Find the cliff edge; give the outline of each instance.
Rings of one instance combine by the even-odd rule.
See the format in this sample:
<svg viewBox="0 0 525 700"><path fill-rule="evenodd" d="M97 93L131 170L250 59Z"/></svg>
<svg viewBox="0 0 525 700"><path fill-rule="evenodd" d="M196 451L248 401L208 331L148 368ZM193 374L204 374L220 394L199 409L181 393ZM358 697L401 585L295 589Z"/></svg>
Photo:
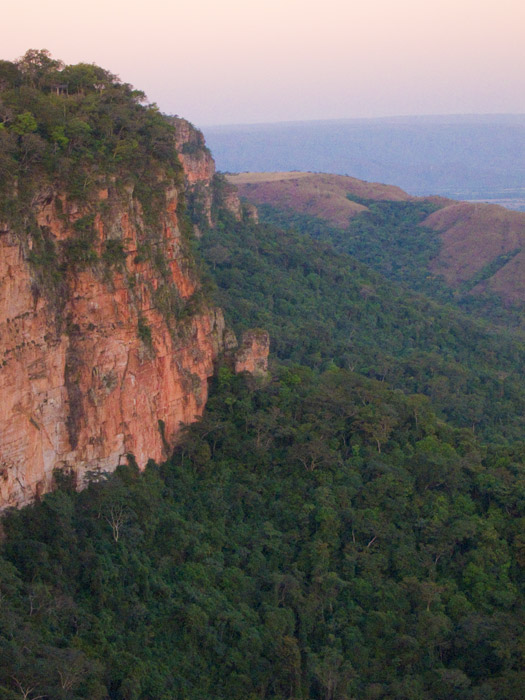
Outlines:
<svg viewBox="0 0 525 700"><path fill-rule="evenodd" d="M161 462L175 443L181 424L192 422L203 413L208 393L207 383L219 354L236 343L225 327L222 312L211 304L201 286L191 247L192 226L186 203L193 191L212 193L215 167L201 135L184 119L172 124L149 107L140 106L134 91L104 71L72 91L71 83L83 71L69 72L69 92L55 90L52 75L42 86L28 82L30 73L19 63L2 83L0 109L7 127L0 130L0 169L7 164L0 206L0 508L25 504L52 488L55 469L72 471L80 488L89 472L110 471L132 455L141 468L150 459ZM17 107L22 85L25 91L24 106L29 103L28 94L67 114L66 124L50 126L36 105L24 113ZM105 143L99 146L100 125L109 130ZM65 83L64 72L77 67L54 66ZM211 193L206 200L206 216L211 218ZM83 139L94 143L79 155ZM28 149L35 152L30 162L23 162ZM89 97L89 111L81 109ZM110 109L112 123L105 118Z"/></svg>

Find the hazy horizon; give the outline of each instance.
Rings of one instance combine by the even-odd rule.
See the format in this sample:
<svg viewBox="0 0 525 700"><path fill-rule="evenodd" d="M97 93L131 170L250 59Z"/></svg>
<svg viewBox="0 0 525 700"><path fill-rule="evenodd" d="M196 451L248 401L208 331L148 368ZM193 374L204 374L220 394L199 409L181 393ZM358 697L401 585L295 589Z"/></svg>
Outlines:
<svg viewBox="0 0 525 700"><path fill-rule="evenodd" d="M219 169L226 172L262 171L267 172L293 171L324 172L351 176L371 182L380 182L398 186L413 195L430 195L437 194L454 198L499 203L510 208L525 210L525 115L444 115L376 119L328 120L203 127L203 132Z"/></svg>
<svg viewBox="0 0 525 700"><path fill-rule="evenodd" d="M246 122L214 123L207 124L195 123L198 128L217 129L235 127L283 126L288 125L323 123L328 122L340 123L353 122L358 123L387 122L400 123L404 121L420 121L430 123L436 121L448 120L452 123L471 120L475 123L486 122L495 123L500 119L507 123L515 120L519 123L525 122L525 110L524 112L506 113L501 112L485 113L406 114L366 117L347 117L276 120Z"/></svg>
<svg viewBox="0 0 525 700"><path fill-rule="evenodd" d="M445 0L423 3L418 0L373 0L367 3L344 0L253 0L249 3L238 0L196 0L192 2L152 0L146 5L138 0L81 0L73 4L66 0L21 0L3 10L3 59L14 60L31 48L46 49L67 63L87 62L99 64L145 92L163 112L180 115L201 126L365 118L388 118L400 115L488 114L525 113L525 44L522 39L523 7L520 0Z"/></svg>

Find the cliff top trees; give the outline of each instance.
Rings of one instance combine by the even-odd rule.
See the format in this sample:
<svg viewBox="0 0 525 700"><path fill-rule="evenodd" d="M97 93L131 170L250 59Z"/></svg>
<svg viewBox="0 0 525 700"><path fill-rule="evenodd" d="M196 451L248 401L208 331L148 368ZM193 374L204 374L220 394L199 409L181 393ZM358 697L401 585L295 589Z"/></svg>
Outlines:
<svg viewBox="0 0 525 700"><path fill-rule="evenodd" d="M160 167L168 177L176 176L180 167L174 145L174 128L154 105L143 105L145 95L103 68L90 64L66 65L52 58L48 51L31 49L16 62L0 61L0 162L10 164L4 170L12 175L3 186L9 191L14 177L25 175L22 187L31 181L31 170L41 184L45 180L60 180L70 190L69 194L78 198L86 195L86 183L94 183L106 174L122 173L127 177L135 177L142 183L149 174L157 180Z"/></svg>

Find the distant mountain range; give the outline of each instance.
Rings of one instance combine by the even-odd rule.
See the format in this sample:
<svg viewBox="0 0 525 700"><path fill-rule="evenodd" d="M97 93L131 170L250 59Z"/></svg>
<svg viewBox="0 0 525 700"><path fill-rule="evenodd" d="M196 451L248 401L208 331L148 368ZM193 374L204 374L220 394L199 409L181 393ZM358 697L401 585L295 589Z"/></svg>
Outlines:
<svg viewBox="0 0 525 700"><path fill-rule="evenodd" d="M455 199L498 203L513 209L525 210L525 115L454 115L444 116L341 120L205 127L204 133L220 170L227 172L300 170L348 175L364 180L396 184L413 195L423 196L435 194Z"/></svg>

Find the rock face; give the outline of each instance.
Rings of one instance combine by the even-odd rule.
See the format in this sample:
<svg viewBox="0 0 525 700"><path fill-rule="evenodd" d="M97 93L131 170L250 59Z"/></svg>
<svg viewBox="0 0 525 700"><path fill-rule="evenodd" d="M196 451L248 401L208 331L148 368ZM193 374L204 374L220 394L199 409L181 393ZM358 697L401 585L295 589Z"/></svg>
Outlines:
<svg viewBox="0 0 525 700"><path fill-rule="evenodd" d="M177 150L186 175L186 184L191 187L198 183L204 183L210 187L212 179L215 173L215 164L212 155L206 146L203 134L192 126L190 122L180 117L173 117L169 120L175 128L175 145Z"/></svg>
<svg viewBox="0 0 525 700"><path fill-rule="evenodd" d="M258 329L246 331L243 335L240 346L234 356L234 369L236 373L247 372L255 376L265 376L268 370L268 360L270 340L268 332Z"/></svg>
<svg viewBox="0 0 525 700"><path fill-rule="evenodd" d="M215 164L210 151L206 148L203 135L186 120L179 117L171 117L170 120L175 128L175 140L180 159L187 174L186 181L186 195L197 220L203 220L209 226L213 225L213 210L214 206L225 209L239 222L242 218L242 208L236 187L230 184L225 178L216 176L215 171Z"/></svg>
<svg viewBox="0 0 525 700"><path fill-rule="evenodd" d="M223 314L199 298L199 286L186 249L179 204L184 188L199 187L211 197L214 165L198 132L180 122L178 144L186 179L184 184L170 188L152 239L145 240L145 213L133 190L118 183L99 192L100 206L90 221L91 250L68 268L62 280L50 293L42 281L50 278L46 261L34 264L37 252L5 224L0 226L0 508L25 504L52 487L54 469L72 469L80 486L90 470L112 470L131 453L141 468L150 459L163 460L174 443L182 423L192 422L203 413L207 397L207 381L225 341ZM64 252L77 237L87 213L66 200L59 191L45 191L34 202L33 212L45 244ZM231 346L231 334L226 333L226 343ZM254 339L253 349L260 352Z"/></svg>

